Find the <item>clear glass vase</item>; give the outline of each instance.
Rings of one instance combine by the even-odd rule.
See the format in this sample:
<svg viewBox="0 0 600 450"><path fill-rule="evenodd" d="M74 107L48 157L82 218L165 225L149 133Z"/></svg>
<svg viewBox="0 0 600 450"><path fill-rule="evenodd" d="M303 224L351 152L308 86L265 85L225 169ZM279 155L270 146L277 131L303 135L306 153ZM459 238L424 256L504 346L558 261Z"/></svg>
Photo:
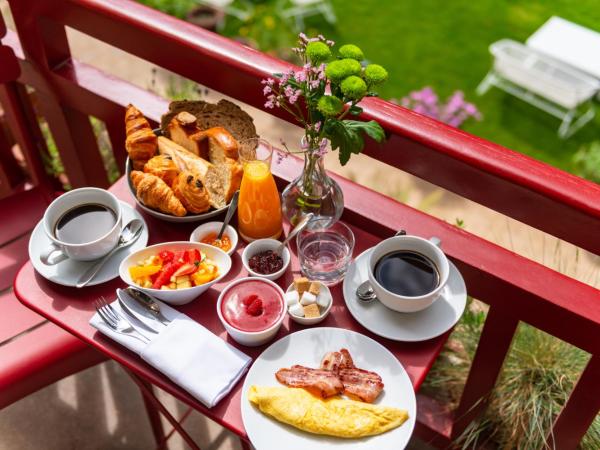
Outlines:
<svg viewBox="0 0 600 450"><path fill-rule="evenodd" d="M302 173L283 190L282 197L282 213L293 226L308 213L314 213L315 221L310 223L314 227L324 228L338 221L342 214L344 207L344 202L342 190L336 181L329 177L324 167L324 157L315 149L308 149L304 155L305 160Z"/></svg>

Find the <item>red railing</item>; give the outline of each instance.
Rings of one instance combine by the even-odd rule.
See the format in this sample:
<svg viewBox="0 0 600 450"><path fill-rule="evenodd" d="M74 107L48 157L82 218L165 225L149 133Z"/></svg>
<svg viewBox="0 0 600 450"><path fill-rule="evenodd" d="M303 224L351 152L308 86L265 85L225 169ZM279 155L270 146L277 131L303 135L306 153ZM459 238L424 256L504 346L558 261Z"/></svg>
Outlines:
<svg viewBox="0 0 600 450"><path fill-rule="evenodd" d="M22 73L19 82L1 87L0 99L9 116L16 107L30 111L23 85L34 87L38 111L46 119L60 152L66 172L73 186L108 184L89 117L93 116L105 122L119 168L125 160L123 118L124 106L131 101L154 120L158 120L168 101L71 58L64 26L68 26L255 107L262 108L260 80L291 65L128 0L9 0L19 36L9 32L3 42L13 48L20 61ZM470 295L489 304L490 308L458 409L451 414L437 408L435 401L419 396L419 435L445 446L481 413L497 379L520 320L585 350L592 356L548 436L552 446L561 449L575 448L600 409L600 291L383 196L378 204L363 205L354 184L344 180L346 215L383 237L400 228L418 230L419 234L441 236L445 250L463 273ZM596 254L600 254L600 187L527 157L379 99L364 100L364 119L377 118L390 136L384 146L367 146L366 153L371 156ZM20 128L32 130L29 136L22 132L15 135L18 142L26 146L39 145L39 130L30 115L21 116ZM281 180L289 180L299 169L291 160L275 169ZM291 119L279 111L271 112L286 120Z"/></svg>

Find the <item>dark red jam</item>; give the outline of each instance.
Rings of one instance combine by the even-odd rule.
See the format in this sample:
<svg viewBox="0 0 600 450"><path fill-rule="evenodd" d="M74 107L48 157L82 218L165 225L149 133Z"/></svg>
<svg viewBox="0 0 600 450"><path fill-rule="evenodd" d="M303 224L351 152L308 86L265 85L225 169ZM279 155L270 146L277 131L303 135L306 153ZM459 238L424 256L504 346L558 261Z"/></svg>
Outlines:
<svg viewBox="0 0 600 450"><path fill-rule="evenodd" d="M283 268L283 259L277 254L271 250L267 250L253 255L249 260L249 266L251 270L257 273L265 275L271 274L276 272Z"/></svg>

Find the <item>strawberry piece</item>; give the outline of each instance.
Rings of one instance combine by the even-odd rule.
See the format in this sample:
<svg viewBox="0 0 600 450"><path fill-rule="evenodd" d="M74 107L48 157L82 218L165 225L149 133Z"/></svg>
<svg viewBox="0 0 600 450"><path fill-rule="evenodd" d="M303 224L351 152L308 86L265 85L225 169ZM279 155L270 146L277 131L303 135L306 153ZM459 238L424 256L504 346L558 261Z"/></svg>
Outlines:
<svg viewBox="0 0 600 450"><path fill-rule="evenodd" d="M263 306L262 301L260 298L256 298L251 304L247 306L247 313L253 316L258 316L262 314L263 310Z"/></svg>
<svg viewBox="0 0 600 450"><path fill-rule="evenodd" d="M174 253L168 250L163 250L165 251L160 252L158 256L163 262L163 264L165 264L169 262L172 262L174 258Z"/></svg>
<svg viewBox="0 0 600 450"><path fill-rule="evenodd" d="M185 258L187 263L198 265L201 261L201 255L199 250L197 249L191 249L186 251L186 255Z"/></svg>
<svg viewBox="0 0 600 450"><path fill-rule="evenodd" d="M258 299L258 295L254 294L251 294L242 300L242 302L245 306L249 306L252 303L257 299Z"/></svg>

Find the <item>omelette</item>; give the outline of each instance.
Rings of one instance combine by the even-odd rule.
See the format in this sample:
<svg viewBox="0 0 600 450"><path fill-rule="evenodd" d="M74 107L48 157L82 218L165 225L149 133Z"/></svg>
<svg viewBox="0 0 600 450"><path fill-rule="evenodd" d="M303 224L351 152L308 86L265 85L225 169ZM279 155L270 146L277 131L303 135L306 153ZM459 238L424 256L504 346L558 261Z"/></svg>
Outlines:
<svg viewBox="0 0 600 450"><path fill-rule="evenodd" d="M346 438L357 438L381 434L402 425L408 418L407 411L391 407L382 406L336 397L321 399L300 388L251 386L248 392L248 399L264 413L282 422L311 433Z"/></svg>

